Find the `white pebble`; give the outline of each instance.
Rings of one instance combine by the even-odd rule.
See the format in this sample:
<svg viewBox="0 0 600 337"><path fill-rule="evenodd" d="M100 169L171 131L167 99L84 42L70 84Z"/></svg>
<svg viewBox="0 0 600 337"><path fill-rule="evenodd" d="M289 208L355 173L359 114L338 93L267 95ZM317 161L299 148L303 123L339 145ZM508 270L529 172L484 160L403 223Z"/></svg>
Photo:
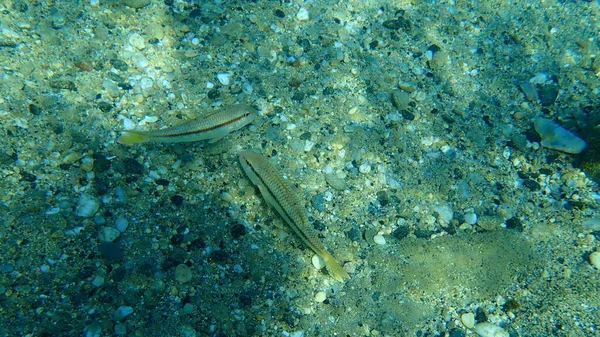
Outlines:
<svg viewBox="0 0 600 337"><path fill-rule="evenodd" d="M311 151L311 150L315 144L315 142L308 140L306 140L305 143L304 148L304 152L308 152Z"/></svg>
<svg viewBox="0 0 600 337"><path fill-rule="evenodd" d="M325 263L323 259L318 255L314 254L311 260L314 267L318 270L319 270L325 267Z"/></svg>
<svg viewBox="0 0 600 337"><path fill-rule="evenodd" d="M206 88L210 89L214 88L214 84L215 83L208 81L206 83Z"/></svg>
<svg viewBox="0 0 600 337"><path fill-rule="evenodd" d="M439 204L434 206L434 211L438 213L438 217L437 219L440 224L444 226L449 224L453 217L453 211L451 207L447 204L443 203L445 204Z"/></svg>
<svg viewBox="0 0 600 337"><path fill-rule="evenodd" d="M600 269L600 251L596 251L592 253L589 256L590 263L597 269Z"/></svg>
<svg viewBox="0 0 600 337"><path fill-rule="evenodd" d="M477 216L476 214L472 212L469 212L464 215L465 224L466 223L470 225L473 225L477 223Z"/></svg>
<svg viewBox="0 0 600 337"><path fill-rule="evenodd" d="M473 313L466 313L462 315L461 316L461 321L463 325L469 329L472 329L475 325L475 317Z"/></svg>
<svg viewBox="0 0 600 337"><path fill-rule="evenodd" d="M192 38L191 43L194 45L199 45L200 42L198 38L197 37L193 37L195 38Z"/></svg>
<svg viewBox="0 0 600 337"><path fill-rule="evenodd" d="M319 303L321 303L325 301L326 297L326 293L322 291L319 291L315 296L314 300Z"/></svg>
<svg viewBox="0 0 600 337"><path fill-rule="evenodd" d="M303 7L301 7L297 13L296 16L297 19L301 21L305 21L309 19L309 13L307 9Z"/></svg>
<svg viewBox="0 0 600 337"><path fill-rule="evenodd" d="M243 273L243 269L239 264L235 264L233 267L233 271L238 274Z"/></svg>
<svg viewBox="0 0 600 337"><path fill-rule="evenodd" d="M223 85L229 85L230 83L230 74L225 72L223 73L217 73L217 78L219 82Z"/></svg>
<svg viewBox="0 0 600 337"><path fill-rule="evenodd" d="M134 47L139 50L141 50L145 48L145 42L143 37L137 33L133 33L129 38L129 43Z"/></svg>
<svg viewBox="0 0 600 337"><path fill-rule="evenodd" d="M376 244L381 245L385 245L386 243L386 241L383 235L378 235L380 234L373 236L373 240Z"/></svg>
<svg viewBox="0 0 600 337"><path fill-rule="evenodd" d="M360 165L359 170L361 173L366 174L370 173L371 169L371 165L367 162L365 162Z"/></svg>
<svg viewBox="0 0 600 337"><path fill-rule="evenodd" d="M75 212L76 215L82 217L90 217L94 215L98 211L100 207L100 202L95 198L86 194L80 196Z"/></svg>
<svg viewBox="0 0 600 337"><path fill-rule="evenodd" d="M243 92L247 94L251 94L253 92L253 88L252 84L248 82L244 82L242 86Z"/></svg>
<svg viewBox="0 0 600 337"><path fill-rule="evenodd" d="M140 80L140 87L142 90L143 91L152 88L153 84L153 80L147 77L145 77Z"/></svg>
<svg viewBox="0 0 600 337"><path fill-rule="evenodd" d="M138 69L142 69L146 68L149 64L149 62L147 58L142 54L138 52L136 53L135 53L131 56L131 60Z"/></svg>
<svg viewBox="0 0 600 337"><path fill-rule="evenodd" d="M475 326L474 330L477 334L478 336L483 337L509 337L509 335L507 331L500 327L494 324L486 322L482 323L480 323Z"/></svg>

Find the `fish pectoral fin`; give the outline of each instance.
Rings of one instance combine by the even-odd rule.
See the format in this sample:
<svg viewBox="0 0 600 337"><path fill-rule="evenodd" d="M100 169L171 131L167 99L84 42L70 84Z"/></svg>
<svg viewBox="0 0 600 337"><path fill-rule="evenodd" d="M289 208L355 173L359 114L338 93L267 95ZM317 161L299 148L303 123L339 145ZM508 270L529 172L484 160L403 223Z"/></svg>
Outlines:
<svg viewBox="0 0 600 337"><path fill-rule="evenodd" d="M219 141L225 137L229 132L229 130L225 128L225 129L222 130L207 142L210 144L212 144Z"/></svg>

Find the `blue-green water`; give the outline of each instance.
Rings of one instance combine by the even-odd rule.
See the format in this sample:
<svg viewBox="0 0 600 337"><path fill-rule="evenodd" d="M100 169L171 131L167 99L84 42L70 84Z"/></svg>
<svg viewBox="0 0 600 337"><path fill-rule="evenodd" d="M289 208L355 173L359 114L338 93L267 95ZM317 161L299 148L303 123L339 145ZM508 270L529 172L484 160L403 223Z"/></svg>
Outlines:
<svg viewBox="0 0 600 337"><path fill-rule="evenodd" d="M595 336L600 322L599 271L593 253L600 250L599 134L600 48L598 41L599 2L585 1L532 3L428 1L266 1L94 0L81 2L12 0L0 3L0 128L0 336L469 336ZM298 194L321 241L351 276L339 283L314 261L313 254L265 201L238 164L238 153L249 148L266 156ZM175 125L234 103L250 104L260 112L255 122L214 143L121 145L115 142L123 129L153 130ZM581 154L554 145L557 136L560 144L585 141ZM533 127L542 118L552 122L554 134Z"/></svg>

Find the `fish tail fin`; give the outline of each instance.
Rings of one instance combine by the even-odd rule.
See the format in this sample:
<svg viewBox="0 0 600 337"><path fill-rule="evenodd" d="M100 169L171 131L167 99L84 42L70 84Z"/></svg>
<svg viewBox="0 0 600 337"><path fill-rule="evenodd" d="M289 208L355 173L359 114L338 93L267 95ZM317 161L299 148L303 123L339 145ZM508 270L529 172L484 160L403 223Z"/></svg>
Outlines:
<svg viewBox="0 0 600 337"><path fill-rule="evenodd" d="M131 130L127 130L122 133L122 135L118 138L117 142L121 144L124 144L129 145L138 143L147 142L148 141L148 137L145 133L138 131Z"/></svg>
<svg viewBox="0 0 600 337"><path fill-rule="evenodd" d="M335 279L339 281L343 281L350 278L349 274L344 270L342 266L338 263L332 255L328 253L322 255L322 257L329 272Z"/></svg>

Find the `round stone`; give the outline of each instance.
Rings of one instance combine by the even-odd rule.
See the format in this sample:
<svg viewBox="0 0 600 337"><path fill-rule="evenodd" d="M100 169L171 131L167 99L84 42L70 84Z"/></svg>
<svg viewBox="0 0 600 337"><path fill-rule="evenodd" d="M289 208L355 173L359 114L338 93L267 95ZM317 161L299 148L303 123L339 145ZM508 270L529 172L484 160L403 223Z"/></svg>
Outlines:
<svg viewBox="0 0 600 337"><path fill-rule="evenodd" d="M464 326L470 329L472 329L475 325L475 317L473 313L466 313L461 315L461 321Z"/></svg>
<svg viewBox="0 0 600 337"><path fill-rule="evenodd" d="M590 263L597 269L600 269L600 251L596 251L592 253L589 256Z"/></svg>
<svg viewBox="0 0 600 337"><path fill-rule="evenodd" d="M305 21L309 19L310 16L308 11L306 8L302 7L301 7L297 13L296 16L297 19L301 21Z"/></svg>
<svg viewBox="0 0 600 337"><path fill-rule="evenodd" d="M323 259L318 255L314 254L316 255L313 255L312 260L311 260L314 267L318 270L319 270L325 267L325 263Z"/></svg>
<svg viewBox="0 0 600 337"><path fill-rule="evenodd" d="M373 237L373 240L376 244L381 245L385 245L386 243L386 241L383 235L378 234Z"/></svg>
<svg viewBox="0 0 600 337"><path fill-rule="evenodd" d="M316 294L314 299L315 299L316 302L321 303L325 301L326 297L326 293L322 291L321 291Z"/></svg>
<svg viewBox="0 0 600 337"><path fill-rule="evenodd" d="M179 282L184 283L189 282L192 278L192 272L190 268L186 265L184 264L180 264L176 267L175 272L175 279Z"/></svg>

